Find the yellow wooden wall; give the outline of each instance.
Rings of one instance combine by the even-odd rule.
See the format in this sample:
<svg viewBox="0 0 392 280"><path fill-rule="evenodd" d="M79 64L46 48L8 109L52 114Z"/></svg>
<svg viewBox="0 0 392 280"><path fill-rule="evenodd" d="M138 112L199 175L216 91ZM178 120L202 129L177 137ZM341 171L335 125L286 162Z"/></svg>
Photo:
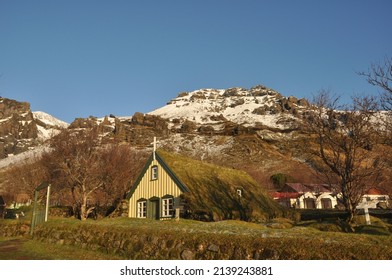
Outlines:
<svg viewBox="0 0 392 280"><path fill-rule="evenodd" d="M174 208L179 207L181 191L179 188L162 167L157 160L153 160L148 168L145 173L142 179L130 199L129 206L129 217L133 218L137 218L137 201L142 198L147 200L153 197L157 197L161 198L166 195L172 195L174 198ZM158 180L151 180L151 166L158 165ZM160 207L162 212L162 207L160 202Z"/></svg>

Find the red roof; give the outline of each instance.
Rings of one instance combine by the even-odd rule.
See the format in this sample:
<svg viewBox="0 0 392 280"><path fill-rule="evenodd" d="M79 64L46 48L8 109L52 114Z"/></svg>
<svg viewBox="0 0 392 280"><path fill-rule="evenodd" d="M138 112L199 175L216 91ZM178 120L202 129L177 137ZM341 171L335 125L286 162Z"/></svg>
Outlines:
<svg viewBox="0 0 392 280"><path fill-rule="evenodd" d="M276 192L272 194L273 198L275 199L296 198L300 196L301 194L293 192Z"/></svg>
<svg viewBox="0 0 392 280"><path fill-rule="evenodd" d="M376 188L373 187L371 188L366 191L366 194L371 195L381 195L383 194L382 191Z"/></svg>

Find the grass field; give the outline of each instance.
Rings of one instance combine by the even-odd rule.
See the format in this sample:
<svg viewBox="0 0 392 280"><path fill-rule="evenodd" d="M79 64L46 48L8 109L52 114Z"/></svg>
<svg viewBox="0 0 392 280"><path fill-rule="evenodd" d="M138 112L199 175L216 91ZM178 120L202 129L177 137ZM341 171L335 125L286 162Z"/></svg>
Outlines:
<svg viewBox="0 0 392 280"><path fill-rule="evenodd" d="M366 225L363 217L359 217L356 222L355 233L346 233L341 225L333 221L326 221L322 222L313 220L296 223L282 218L273 220L267 223L259 224L233 220L229 220L218 222L202 222L190 220L184 220L176 221L172 220L162 221L139 219L120 218L80 221L73 218L52 218L41 228L53 235L69 236L80 234L87 240L104 243L108 242L121 243L113 239L131 239L137 236L142 236L143 243L131 248L141 251L134 255L126 255L120 250L92 250L88 247L75 244L57 243L48 237L48 243L42 238L38 239L22 238L0 238L0 259L126 259L130 258L141 259L162 259L166 256L154 254L154 250L166 249L170 246L174 247L180 244L195 251L197 256L197 248L201 246L206 248L212 244L218 248L221 255L207 255L212 258L222 256L226 259L235 258L228 253L233 247L240 248L244 251L254 252L258 248L262 258L289 259L392 259L392 225L386 221L372 217L372 225ZM0 225L6 223L17 223L22 221L0 221ZM167 258L177 258L167 253ZM245 253L237 258L242 258Z"/></svg>

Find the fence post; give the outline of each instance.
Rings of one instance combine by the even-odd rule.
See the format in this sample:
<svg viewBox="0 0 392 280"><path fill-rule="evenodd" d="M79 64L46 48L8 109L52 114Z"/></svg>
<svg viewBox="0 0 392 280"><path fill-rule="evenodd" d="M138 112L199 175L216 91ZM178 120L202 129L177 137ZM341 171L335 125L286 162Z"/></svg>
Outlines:
<svg viewBox="0 0 392 280"><path fill-rule="evenodd" d="M36 224L36 212L37 206L38 194L38 190L35 190L34 201L32 217L30 232L30 235L32 235Z"/></svg>
<svg viewBox="0 0 392 280"><path fill-rule="evenodd" d="M47 188L46 206L45 213L45 221L46 223L48 219L49 207L49 203L50 191L51 185L49 184Z"/></svg>
<svg viewBox="0 0 392 280"><path fill-rule="evenodd" d="M366 223L367 225L371 225L371 222L368 208L368 204L366 201L364 208L365 217Z"/></svg>

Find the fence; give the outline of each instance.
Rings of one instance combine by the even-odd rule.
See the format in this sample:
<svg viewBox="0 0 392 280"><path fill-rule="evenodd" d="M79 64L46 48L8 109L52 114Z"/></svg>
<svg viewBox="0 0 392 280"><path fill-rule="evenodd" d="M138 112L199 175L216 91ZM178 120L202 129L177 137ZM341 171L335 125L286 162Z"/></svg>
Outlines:
<svg viewBox="0 0 392 280"><path fill-rule="evenodd" d="M32 218L31 225L30 234L33 234L35 227L39 224L47 221L48 217L49 203L50 193L50 189L51 185L45 182L43 182L35 189L35 193L34 197L33 208ZM44 189L47 189L46 196L45 204L40 203L39 199L38 201L39 192Z"/></svg>

